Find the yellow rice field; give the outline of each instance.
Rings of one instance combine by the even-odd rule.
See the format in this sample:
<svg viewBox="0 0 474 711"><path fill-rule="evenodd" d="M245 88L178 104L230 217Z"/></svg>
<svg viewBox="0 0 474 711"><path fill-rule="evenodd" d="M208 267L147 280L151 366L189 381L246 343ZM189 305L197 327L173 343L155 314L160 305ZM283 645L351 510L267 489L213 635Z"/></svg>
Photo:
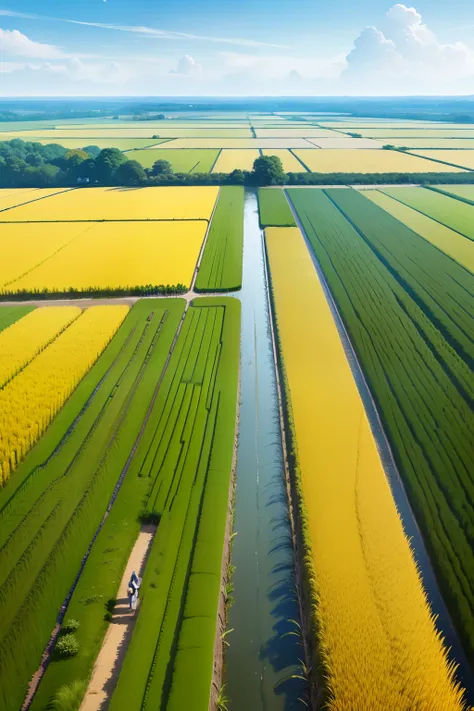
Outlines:
<svg viewBox="0 0 474 711"><path fill-rule="evenodd" d="M2 256L0 260L0 290L5 289L6 285L33 269L44 260L49 258L66 244L91 227L86 223L37 223L26 225L19 223L5 223L0 226L0 252Z"/></svg>
<svg viewBox="0 0 474 711"><path fill-rule="evenodd" d="M458 233L450 229L391 197L376 190L366 190L361 193L367 198L382 208L422 237L444 252L459 263L474 273L474 242Z"/></svg>
<svg viewBox="0 0 474 711"><path fill-rule="evenodd" d="M318 138L308 137L308 142L316 147L324 149L380 149L384 146L379 142L372 139L346 137L342 134L334 133L332 138Z"/></svg>
<svg viewBox="0 0 474 711"><path fill-rule="evenodd" d="M437 160L452 164L469 169L474 170L474 150L417 150L412 153L424 158Z"/></svg>
<svg viewBox="0 0 474 711"><path fill-rule="evenodd" d="M318 150L295 150L295 154L305 163L312 172L329 173L337 172L358 173L377 173L400 172L410 173L423 172L462 172L461 168L452 167L433 162L413 155L394 151L351 149L329 150L322 149Z"/></svg>
<svg viewBox="0 0 474 711"><path fill-rule="evenodd" d="M282 162L283 168L286 172L305 172L306 169L304 167L300 162L289 150L283 149L264 149L262 151L263 155L274 155L280 158Z"/></svg>
<svg viewBox="0 0 474 711"><path fill-rule="evenodd" d="M229 173L236 169L246 170L251 171L255 160L260 157L260 152L257 150L249 150L222 150L215 164L212 173Z"/></svg>
<svg viewBox="0 0 474 711"><path fill-rule="evenodd" d="M36 309L11 325L0 333L0 389L27 364L76 318L81 314L81 309L77 307L52 307Z"/></svg>
<svg viewBox="0 0 474 711"><path fill-rule="evenodd" d="M93 144L95 139L106 138L150 138L154 135L161 137L222 137L234 136L244 138L251 138L252 134L249 128L217 128L201 129L197 127L181 128L170 127L166 126L147 126L143 128L127 128L121 129L104 127L79 129L75 127L68 130L35 130L27 132L9 132L1 135L9 136L3 140L10 140L14 138L24 138L27 134L28 140L43 139L53 139L56 143L61 144L61 138L81 138Z"/></svg>
<svg viewBox="0 0 474 711"><path fill-rule="evenodd" d="M444 647L436 631L413 557L391 494L365 412L326 299L301 233L295 228L272 228L265 231L278 324L295 428L297 450L312 553L314 612L330 698L327 708L336 711L458 711L463 708L461 691L455 686Z"/></svg>
<svg viewBox="0 0 474 711"><path fill-rule="evenodd" d="M387 143L391 142L391 138L401 139L406 138L439 138L445 138L456 137L457 139L470 138L474 138L474 129L470 129L466 130L458 129L455 132L444 129L419 129L415 128L401 129L389 129L377 127L358 131L364 137L383 138Z"/></svg>
<svg viewBox="0 0 474 711"><path fill-rule="evenodd" d="M113 222L82 224L82 230L63 247L15 280L11 279L1 290L12 293L24 290L31 291L37 290L64 291L71 288L79 290L96 289L112 289L151 285L190 285L208 223L202 221L169 222ZM23 225L17 241L11 248L20 254L23 248L23 238L29 239L28 231L38 225ZM49 225L44 223L36 233L48 235ZM69 234L70 226L66 222L62 226L65 234Z"/></svg>
<svg viewBox="0 0 474 711"><path fill-rule="evenodd" d="M42 189L23 188L19 189L8 189L0 190L0 222L3 218L1 211L2 211L12 207L36 200L62 192L64 189L59 188L51 189Z"/></svg>
<svg viewBox="0 0 474 711"><path fill-rule="evenodd" d="M69 396L109 342L128 312L128 306L95 306L89 308L0 391L0 484L4 484L26 454L37 441Z"/></svg>
<svg viewBox="0 0 474 711"><path fill-rule="evenodd" d="M314 127L309 124L306 126L295 128L286 125L281 128L256 128L256 133L258 138L268 138L289 137L293 138L304 137L330 138L339 135L328 129Z"/></svg>
<svg viewBox="0 0 474 711"><path fill-rule="evenodd" d="M170 148L218 148L241 149L287 148L307 148L312 145L303 138L250 138L246 139L232 138L179 138L167 142L159 147L163 149Z"/></svg>
<svg viewBox="0 0 474 711"><path fill-rule="evenodd" d="M218 187L187 187L107 188L85 188L73 190L0 213L0 221L30 221L123 220L198 219L209 220L218 194Z"/></svg>
<svg viewBox="0 0 474 711"><path fill-rule="evenodd" d="M451 138L453 134L449 134L449 137L443 138L407 138L405 139L392 137L389 139L377 139L382 146L388 144L399 147L426 149L443 149L447 150L458 149L474 150L474 139Z"/></svg>

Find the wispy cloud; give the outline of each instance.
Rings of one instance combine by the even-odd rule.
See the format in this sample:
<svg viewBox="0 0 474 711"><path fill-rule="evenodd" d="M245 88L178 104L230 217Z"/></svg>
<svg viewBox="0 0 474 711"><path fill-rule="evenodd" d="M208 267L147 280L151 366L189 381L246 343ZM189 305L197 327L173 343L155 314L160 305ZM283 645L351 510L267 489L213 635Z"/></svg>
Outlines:
<svg viewBox="0 0 474 711"><path fill-rule="evenodd" d="M270 47L284 49L289 49L289 45L283 45L242 38L219 37L199 35L142 26L119 25L75 20L67 18L48 17L35 14L29 14L6 10L0 10L0 15L28 19L44 19L78 25L123 32L137 34L151 38L167 40L192 40L251 47Z"/></svg>

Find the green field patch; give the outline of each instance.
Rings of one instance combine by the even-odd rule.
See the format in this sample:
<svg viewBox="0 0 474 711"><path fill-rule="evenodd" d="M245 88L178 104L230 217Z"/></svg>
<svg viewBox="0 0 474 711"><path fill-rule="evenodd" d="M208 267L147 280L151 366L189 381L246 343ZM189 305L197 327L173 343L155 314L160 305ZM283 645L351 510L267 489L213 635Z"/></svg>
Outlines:
<svg viewBox="0 0 474 711"><path fill-rule="evenodd" d="M446 195L424 188L385 188L382 192L411 207L439 222L447 227L460 233L469 239L474 240L474 205L467 204Z"/></svg>
<svg viewBox="0 0 474 711"><path fill-rule="evenodd" d="M409 498L429 551L443 593L469 658L474 652L474 553L472 543L473 504L472 459L472 434L474 430L472 360L460 341L471 341L466 347L472 354L474 301L474 277L423 239L396 221L355 191L290 189L288 193L325 275L373 395Z"/></svg>
<svg viewBox="0 0 474 711"><path fill-rule="evenodd" d="M295 227L296 223L285 194L282 189L276 188L260 188L258 191L258 199L260 220L260 224L263 228L271 226L288 227Z"/></svg>
<svg viewBox="0 0 474 711"><path fill-rule="evenodd" d="M196 280L195 287L196 291L200 292L229 291L241 288L242 282L243 226L244 204L244 189L239 186L225 186L220 189L219 197L209 229L206 244Z"/></svg>
<svg viewBox="0 0 474 711"><path fill-rule="evenodd" d="M7 711L21 707L29 680L39 666L43 651L54 627L59 610L79 571L83 557L90 544L135 444L167 358L185 303L179 299L161 300L147 299L136 304L98 361L83 379L36 446L31 450L0 494L0 600L2 612L0 620L0 706ZM85 606L95 616L91 622L85 617L77 634L83 645L83 653L74 658L79 667L72 670L71 680L82 674L97 648L97 639L103 631L104 607L99 602L97 615L94 606L101 599L94 590L91 576L82 585L83 602L93 600ZM44 700L56 689L45 682L45 695ZM66 682L66 667L60 665L61 684ZM121 562L110 552L112 570ZM107 591L114 587L109 579Z"/></svg>
<svg viewBox="0 0 474 711"><path fill-rule="evenodd" d="M165 150L157 150L153 149L132 151L127 153L127 158L139 161L146 168L152 168L154 164L157 160L166 160L170 162L175 173L210 173L219 153L219 149L170 149Z"/></svg>

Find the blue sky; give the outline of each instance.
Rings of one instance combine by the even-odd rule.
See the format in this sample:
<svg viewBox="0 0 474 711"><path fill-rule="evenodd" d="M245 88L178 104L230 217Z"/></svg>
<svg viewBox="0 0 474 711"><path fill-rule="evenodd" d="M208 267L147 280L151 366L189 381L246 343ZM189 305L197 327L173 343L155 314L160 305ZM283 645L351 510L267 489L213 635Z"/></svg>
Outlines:
<svg viewBox="0 0 474 711"><path fill-rule="evenodd" d="M379 0L199 0L83 0L74 4L67 0L9 0L0 6L0 95L160 95L353 94L474 93L474 0L420 0L413 6Z"/></svg>

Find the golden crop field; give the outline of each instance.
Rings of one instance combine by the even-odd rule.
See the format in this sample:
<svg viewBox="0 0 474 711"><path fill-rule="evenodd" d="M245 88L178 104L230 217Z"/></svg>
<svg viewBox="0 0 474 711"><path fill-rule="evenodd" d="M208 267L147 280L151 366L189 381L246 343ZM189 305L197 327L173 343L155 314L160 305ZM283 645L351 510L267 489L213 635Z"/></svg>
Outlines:
<svg viewBox="0 0 474 711"><path fill-rule="evenodd" d="M17 279L11 280L2 290L13 293L24 290L31 291L36 290L65 291L71 287L78 290L135 287L133 286L190 284L207 228L206 221L175 221L169 222L101 222L80 225L83 229L62 248ZM23 234L28 238L28 231L37 225L23 225L19 238L12 248L21 253ZM62 223L63 232L68 235L70 227L67 223ZM46 235L50 226L45 224L42 227Z"/></svg>
<svg viewBox="0 0 474 711"><path fill-rule="evenodd" d="M308 142L318 148L335 149L380 149L384 146L380 142L372 139L358 138L351 138L335 132L334 131L333 138L316 138L308 137Z"/></svg>
<svg viewBox="0 0 474 711"><path fill-rule="evenodd" d="M300 162L289 150L285 149L264 149L262 151L263 155L274 155L280 158L282 162L283 168L286 172L305 172L306 170Z"/></svg>
<svg viewBox="0 0 474 711"><path fill-rule="evenodd" d="M19 189L0 189L0 212L14 206L20 205L24 203L29 202L59 193L64 191L64 188L44 189L21 188ZM4 218L0 213L0 221Z"/></svg>
<svg viewBox="0 0 474 711"><path fill-rule="evenodd" d="M23 317L4 330L0 332L0 389L27 364L76 318L81 314L81 309L77 307L52 307L48 308L38 308Z"/></svg>
<svg viewBox="0 0 474 711"><path fill-rule="evenodd" d="M229 173L236 169L246 170L251 171L255 160L260 157L260 152L257 150L246 149L248 150L222 150L216 162L212 171L214 173Z"/></svg>
<svg viewBox="0 0 474 711"><path fill-rule="evenodd" d="M33 269L44 260L48 259L66 244L91 227L86 223L34 223L27 225L20 223L3 223L0 228L0 290L5 290L6 285L19 278Z"/></svg>
<svg viewBox="0 0 474 711"><path fill-rule="evenodd" d="M5 483L29 450L37 441L81 379L97 359L124 319L129 308L125 306L95 306L89 308L0 391L0 483Z"/></svg>
<svg viewBox="0 0 474 711"><path fill-rule="evenodd" d="M407 138L405 139L393 137L389 139L377 139L382 146L389 144L398 147L429 149L437 148L446 150L455 149L474 149L474 139L459 139L450 137L454 134L450 134L447 138Z"/></svg>
<svg viewBox="0 0 474 711"><path fill-rule="evenodd" d="M437 160L452 164L469 169L474 170L474 150L417 150L412 152L412 154L417 155L424 158Z"/></svg>
<svg viewBox="0 0 474 711"><path fill-rule="evenodd" d="M218 193L218 187L184 187L107 188L85 188L72 190L52 197L0 213L0 221L12 222L18 221L133 220L155 220L210 219Z"/></svg>
<svg viewBox="0 0 474 711"><path fill-rule="evenodd" d="M218 148L241 149L286 148L307 148L312 145L303 138L251 138L247 139L231 138L180 138L167 142L160 146L161 149L174 148Z"/></svg>
<svg viewBox="0 0 474 711"><path fill-rule="evenodd" d="M410 173L445 172L462 172L461 168L450 167L408 154L394 151L351 149L329 150L321 149L319 150L295 150L295 154L305 163L312 172L329 173L337 172L358 173L377 173L400 172Z"/></svg>
<svg viewBox="0 0 474 711"><path fill-rule="evenodd" d="M86 139L90 144L94 144L94 139L109 138L150 138L154 135L161 137L208 137L212 136L221 137L233 137L250 138L252 134L249 127L245 128L231 128L201 129L197 127L179 128L160 126L146 126L138 128L107 128L109 127L79 129L75 127L68 130L35 130L27 132L6 132L1 136L9 136L3 140L28 137L28 140L43 139L54 139L55 143L61 144L61 138L77 138Z"/></svg>
<svg viewBox="0 0 474 711"><path fill-rule="evenodd" d="M339 135L336 133L328 129L314 127L309 124L306 126L295 128L294 129L290 123L290 126L286 125L281 128L256 128L256 133L258 138L266 138L289 137L296 138L301 137L330 138Z"/></svg>
<svg viewBox="0 0 474 711"><path fill-rule="evenodd" d="M421 138L425 139L432 138L449 138L454 137L458 139L469 138L474 138L474 129L450 131L443 129L421 129L417 128L397 129L393 129L381 128L377 126L372 129L362 129L356 132L361 133L363 137L384 138L388 144L391 138L401 139L406 138Z"/></svg>
<svg viewBox="0 0 474 711"><path fill-rule="evenodd" d="M474 274L474 242L460 234L389 196L376 190L363 190L362 194L425 239L447 254Z"/></svg>
<svg viewBox="0 0 474 711"><path fill-rule="evenodd" d="M302 236L297 228L270 228L265 231L278 325L291 403L313 563L314 609L324 670L330 694L327 708L333 711L362 710L371 711L459 711L463 708L461 691L455 685L445 649L437 633L408 541L405 535L364 409L325 296Z"/></svg>

